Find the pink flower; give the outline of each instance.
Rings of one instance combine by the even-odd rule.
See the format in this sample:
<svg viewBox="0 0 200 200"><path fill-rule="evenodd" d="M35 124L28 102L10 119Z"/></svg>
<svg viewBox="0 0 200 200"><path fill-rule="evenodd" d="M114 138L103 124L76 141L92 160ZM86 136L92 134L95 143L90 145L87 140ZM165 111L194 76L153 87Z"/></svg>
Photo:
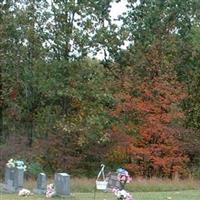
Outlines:
<svg viewBox="0 0 200 200"><path fill-rule="evenodd" d="M51 184L47 185L46 197L49 198L53 197L54 195L55 197L56 192L54 186L54 184Z"/></svg>

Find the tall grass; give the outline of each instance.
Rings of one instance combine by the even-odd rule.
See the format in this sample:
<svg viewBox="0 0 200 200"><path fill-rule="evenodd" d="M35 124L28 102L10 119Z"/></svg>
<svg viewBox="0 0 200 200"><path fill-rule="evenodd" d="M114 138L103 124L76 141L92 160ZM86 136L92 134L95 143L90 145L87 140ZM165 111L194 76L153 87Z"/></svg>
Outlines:
<svg viewBox="0 0 200 200"><path fill-rule="evenodd" d="M191 190L195 190L200 189L200 180L196 180L191 178L190 179L182 180L176 180L164 179L153 178L149 179L133 179L133 181L125 186L125 190L132 192L153 192L172 191ZM71 178L71 184L70 182L72 194L73 193L89 193L94 192L95 188L95 179L79 178ZM32 189L36 187L36 180L27 180L29 181L25 181L25 183L24 187L32 190ZM53 179L48 179L48 183L53 183Z"/></svg>
<svg viewBox="0 0 200 200"><path fill-rule="evenodd" d="M133 179L133 181L125 186L126 189L131 192L150 192L173 191L189 190L193 190L200 189L200 181L198 180L192 179L192 178L184 180L177 180L152 178L150 179ZM90 192L94 191L95 185L95 179L77 178L73 178L71 181L71 188L73 192Z"/></svg>
<svg viewBox="0 0 200 200"><path fill-rule="evenodd" d="M86 192L94 192L95 188L95 179L79 178L73 178L71 181L71 188L72 192L81 192L79 193Z"/></svg>
<svg viewBox="0 0 200 200"><path fill-rule="evenodd" d="M148 192L152 191L150 192L156 191L154 192L163 191L172 191L189 190L193 190L200 189L200 181L191 178L189 179L183 180L179 180L173 179L175 180L169 179L164 179L152 178L150 179L139 179L133 180L133 182L129 184L128 183L126 187L128 191Z"/></svg>

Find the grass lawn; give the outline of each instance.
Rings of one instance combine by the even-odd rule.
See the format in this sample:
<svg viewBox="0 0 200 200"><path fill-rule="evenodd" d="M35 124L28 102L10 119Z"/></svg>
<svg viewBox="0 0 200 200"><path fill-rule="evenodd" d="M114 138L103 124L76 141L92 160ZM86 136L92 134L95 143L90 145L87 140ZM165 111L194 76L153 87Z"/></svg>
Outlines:
<svg viewBox="0 0 200 200"><path fill-rule="evenodd" d="M168 200L171 196L171 200L200 200L200 190L187 190L185 191L160 192L138 192L132 193L135 199L136 200ZM17 194L7 194L1 193L0 196L0 200L20 200L24 199L31 200L43 200L48 199L44 196L40 196L36 195L28 197L18 197ZM74 193L72 197L65 198L65 199L71 200L94 200L94 193ZM117 200L114 195L113 193L108 193L98 192L97 191L95 200ZM57 197L53 198L51 199L64 199L64 198L60 198Z"/></svg>

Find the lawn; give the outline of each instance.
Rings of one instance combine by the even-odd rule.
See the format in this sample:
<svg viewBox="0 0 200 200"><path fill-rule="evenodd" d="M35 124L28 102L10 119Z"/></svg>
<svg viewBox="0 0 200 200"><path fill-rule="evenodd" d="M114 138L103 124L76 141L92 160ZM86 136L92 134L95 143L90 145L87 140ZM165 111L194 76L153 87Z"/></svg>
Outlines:
<svg viewBox="0 0 200 200"><path fill-rule="evenodd" d="M183 191L163 192L138 192L132 193L135 199L136 200L169 200L167 199L176 200L200 200L200 190L185 190L187 191ZM43 200L48 199L44 196L40 196L36 195L25 198L26 197L18 197L17 194L7 194L1 193L0 196L0 200L20 200L24 199L31 200ZM69 197L65 199L72 200L94 200L94 193L74 193L72 197ZM110 193L97 192L95 200L116 200L114 194ZM65 198L61 198L56 197L52 199L63 199Z"/></svg>

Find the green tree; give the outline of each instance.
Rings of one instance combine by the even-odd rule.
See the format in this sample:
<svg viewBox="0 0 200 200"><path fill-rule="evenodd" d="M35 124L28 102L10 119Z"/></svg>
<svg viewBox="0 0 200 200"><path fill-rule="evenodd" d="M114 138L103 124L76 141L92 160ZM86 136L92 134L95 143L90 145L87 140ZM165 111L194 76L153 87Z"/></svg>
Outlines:
<svg viewBox="0 0 200 200"><path fill-rule="evenodd" d="M7 118L16 118L16 108L15 104L16 96L19 85L19 66L16 65L20 63L21 54L20 56L18 49L19 37L19 31L16 31L17 27L16 20L16 11L17 9L13 1L4 1L1 5L1 67L2 95L2 99L1 103L2 107L3 122L2 127L3 125L2 136L2 141L5 141L5 137L8 136L7 127L8 129ZM5 115L7 117L5 120Z"/></svg>
<svg viewBox="0 0 200 200"><path fill-rule="evenodd" d="M37 152L43 152L35 158L50 170L53 171L57 169L69 169L73 174L78 169L84 173L90 171L90 175L98 164L104 158L105 154L100 153L106 151L107 139L105 130L111 126L111 120L108 114L108 109L114 105L114 101L111 93L109 89L108 84L111 80L106 77L105 70L102 65L101 66L97 60L87 58L76 61L65 62L66 65L71 66L67 79L68 85L59 82L60 78L58 69L55 69L54 64L50 69L55 71L51 77L56 82L52 82L46 92L47 97L52 103L52 107L57 114L58 114L54 122L54 127L51 131L50 129L48 137L37 141L35 148ZM63 107L63 98L65 98L67 103L64 111ZM94 165L90 165L92 161ZM47 84L41 84L44 86Z"/></svg>
<svg viewBox="0 0 200 200"><path fill-rule="evenodd" d="M4 123L11 123L5 126L10 127L10 131L12 130L12 126L16 129L25 126L24 124L28 124L27 131L14 130L20 132L27 132L30 146L32 144L33 128L33 114L39 104L39 94L37 86L37 78L38 62L45 59L45 52L43 46L44 41L41 29L44 27L40 25L46 20L45 16L41 22L42 8L40 8L47 5L36 1L25 1L16 3L11 1L5 1L3 4L5 11L2 16L3 22L2 26L5 30L3 41L7 48L4 48L5 52L3 52L4 57L4 64L2 69L3 77L5 101Z"/></svg>
<svg viewBox="0 0 200 200"><path fill-rule="evenodd" d="M200 82L200 64L199 60L200 52L199 34L200 34L199 28L193 28L189 36L186 44L191 48L187 51L187 59L184 60L186 68L183 68L182 71L187 73L183 73L184 81L187 83L188 95L185 99L182 105L185 112L186 117L185 122L185 126L188 130L181 135L184 143L184 147L189 156L191 161L190 164L191 169L194 174L199 176L200 174L198 167L200 162L199 158L200 148L200 96L199 92Z"/></svg>

